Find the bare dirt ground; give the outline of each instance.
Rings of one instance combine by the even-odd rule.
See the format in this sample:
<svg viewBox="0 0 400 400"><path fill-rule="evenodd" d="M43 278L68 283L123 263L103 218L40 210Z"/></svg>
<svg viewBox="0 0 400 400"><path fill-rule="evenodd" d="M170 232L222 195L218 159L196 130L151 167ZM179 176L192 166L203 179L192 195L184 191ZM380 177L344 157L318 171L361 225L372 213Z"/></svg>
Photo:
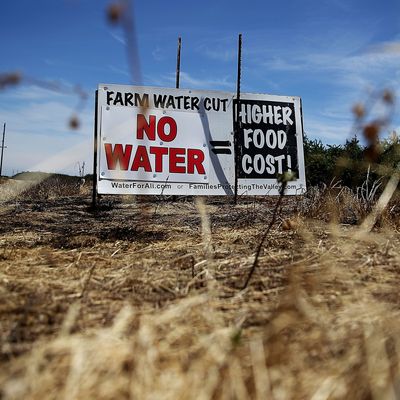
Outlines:
<svg viewBox="0 0 400 400"><path fill-rule="evenodd" d="M299 215L299 198L285 198L276 223L267 238L258 265L248 287L243 290L243 285L254 260L255 250L271 218L276 198L240 200L237 207L220 198L197 203L192 200L174 202L104 198L98 211L90 211L90 198L88 194L37 200L20 198L2 201L0 232L0 399L391 399L400 398L399 362L400 346L400 236L393 223L383 222L370 233L360 233L360 226L329 223Z"/></svg>

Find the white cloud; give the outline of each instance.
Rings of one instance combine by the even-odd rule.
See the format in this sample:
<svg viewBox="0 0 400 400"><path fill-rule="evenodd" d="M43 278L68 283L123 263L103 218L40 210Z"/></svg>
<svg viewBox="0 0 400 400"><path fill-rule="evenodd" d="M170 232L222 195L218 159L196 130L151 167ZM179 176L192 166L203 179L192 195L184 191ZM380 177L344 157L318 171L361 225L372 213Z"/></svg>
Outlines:
<svg viewBox="0 0 400 400"><path fill-rule="evenodd" d="M119 43L125 46L126 46L126 39L122 36L112 31L109 31L110 34L113 39Z"/></svg>
<svg viewBox="0 0 400 400"><path fill-rule="evenodd" d="M205 89L210 88L208 89L221 88L221 87L231 89L235 87L235 83L229 79L228 75L218 79L202 78L196 78L185 72L181 72L181 83L188 85L193 88Z"/></svg>
<svg viewBox="0 0 400 400"><path fill-rule="evenodd" d="M5 91L0 93L0 122L6 122L7 126L6 133L6 144L7 148L4 155L4 171L7 175L17 171L30 170L38 170L54 172L65 172L76 174L75 167L77 162L86 161L89 166L92 156L81 143L92 140L93 130L93 110L85 109L76 111L76 97L61 94L32 86ZM68 125L70 119L76 113L81 124L78 130L71 130Z"/></svg>
<svg viewBox="0 0 400 400"><path fill-rule="evenodd" d="M154 60L158 62L161 61L165 59L165 54L162 48L158 46L152 51L152 56Z"/></svg>
<svg viewBox="0 0 400 400"><path fill-rule="evenodd" d="M349 51L348 44L344 43L341 48L339 41L332 47L330 46L324 50L307 47L295 49L293 52L278 53L263 63L264 67L269 70L278 71L288 71L301 72L311 75L317 73L324 76L326 81L336 85L341 84L352 88L357 87L363 89L384 84L395 77L400 63L400 42L396 41L392 42L387 42L371 47L366 44L362 46L363 50L353 51Z"/></svg>
<svg viewBox="0 0 400 400"><path fill-rule="evenodd" d="M92 140L87 137L62 137L58 136L50 137L46 135L37 135L33 137L13 132L12 127L7 130L7 148L4 154L4 173L10 175L24 171L37 171L66 173L74 175L78 174L77 162L85 161L88 167L87 172L91 172L90 168L92 165L93 154L92 147Z"/></svg>
<svg viewBox="0 0 400 400"><path fill-rule="evenodd" d="M87 138L84 140L75 141L68 146L66 146L64 150L60 151L53 155L45 154L42 160L30 167L29 170L36 171L61 172L74 175L78 175L78 163L82 163L84 161L86 165L91 166L93 157L93 141ZM91 172L90 167L86 168L86 172Z"/></svg>
<svg viewBox="0 0 400 400"><path fill-rule="evenodd" d="M287 60L284 58L280 56L273 56L272 59L268 60L268 62L264 64L264 65L268 67L268 69L278 71L299 71L305 68L305 67L304 63L299 63L298 61L292 60Z"/></svg>
<svg viewBox="0 0 400 400"><path fill-rule="evenodd" d="M223 62L229 62L233 61L237 59L237 55L238 49L231 47L230 49L229 45L225 44L223 45L217 44L213 48L206 45L199 45L198 50L202 55L214 60L217 60Z"/></svg>
<svg viewBox="0 0 400 400"><path fill-rule="evenodd" d="M16 100L25 101L34 100L36 101L41 100L45 100L51 98L59 98L65 95L60 92L57 92L49 90L48 89L36 86L23 86L4 92L4 96L11 100Z"/></svg>
<svg viewBox="0 0 400 400"><path fill-rule="evenodd" d="M400 56L400 41L394 40L396 41L389 42L385 42L379 45L371 47L371 51L372 53L376 53L393 54Z"/></svg>
<svg viewBox="0 0 400 400"><path fill-rule="evenodd" d="M235 36L223 34L221 36L217 35L211 38L207 38L207 42L203 41L197 44L195 47L196 52L200 54L202 58L203 57L209 58L211 60L218 61L224 63L230 63L234 64L237 59L238 51L238 45Z"/></svg>
<svg viewBox="0 0 400 400"><path fill-rule="evenodd" d="M324 144L344 144L346 140L351 137L351 122L343 121L344 120L338 121L334 118L329 118L322 116L317 116L310 113L308 116L306 113L304 120L304 130L309 138L314 139L321 139Z"/></svg>
<svg viewBox="0 0 400 400"><path fill-rule="evenodd" d="M123 68L118 67L114 65L109 65L109 68L112 72L120 74L126 77L130 78L131 76L128 70Z"/></svg>
<svg viewBox="0 0 400 400"><path fill-rule="evenodd" d="M193 89L210 90L224 90L233 91L235 87L235 82L231 81L229 76L226 76L219 78L214 79L209 77L205 78L200 78L194 77L190 74L181 70L180 75L180 87L183 88ZM156 78L148 76L145 76L145 79L150 82L150 84L158 86L170 87L175 85L176 77L175 73L170 73Z"/></svg>

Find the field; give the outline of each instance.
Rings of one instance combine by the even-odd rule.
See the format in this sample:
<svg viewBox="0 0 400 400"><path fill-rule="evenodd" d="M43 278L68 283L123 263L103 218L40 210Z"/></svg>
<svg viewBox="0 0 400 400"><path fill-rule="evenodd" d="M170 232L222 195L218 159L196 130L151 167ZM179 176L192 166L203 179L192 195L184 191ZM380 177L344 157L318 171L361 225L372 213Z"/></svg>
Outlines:
<svg viewBox="0 0 400 400"><path fill-rule="evenodd" d="M51 189L8 181L1 185L0 264L0 399L366 399L400 399L400 291L400 236L398 230L397 203L392 201L386 213L368 230L362 223L366 208L347 191L327 190L314 193L315 198L285 197L274 215L274 207L279 197L240 199L236 207L225 198L183 199L178 200L123 197L103 197L97 211L90 208L90 186L77 188L70 183L51 182ZM266 237L256 267L248 285L244 287L254 262L255 252L274 216L276 220Z"/></svg>

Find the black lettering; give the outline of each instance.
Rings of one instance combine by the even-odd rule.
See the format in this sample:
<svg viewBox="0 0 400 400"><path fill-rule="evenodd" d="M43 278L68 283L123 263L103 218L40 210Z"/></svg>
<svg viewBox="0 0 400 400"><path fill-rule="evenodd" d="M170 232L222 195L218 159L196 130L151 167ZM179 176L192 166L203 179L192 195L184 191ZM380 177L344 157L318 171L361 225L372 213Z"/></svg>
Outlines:
<svg viewBox="0 0 400 400"><path fill-rule="evenodd" d="M204 108L208 111L212 110L211 109L211 99L207 97L205 98L204 99Z"/></svg>
<svg viewBox="0 0 400 400"><path fill-rule="evenodd" d="M225 112L226 112L228 99L221 99L222 106L222 110Z"/></svg>
<svg viewBox="0 0 400 400"><path fill-rule="evenodd" d="M174 97L170 95L167 102L166 107L168 108L170 107L175 108Z"/></svg>
<svg viewBox="0 0 400 400"><path fill-rule="evenodd" d="M167 99L167 96L165 95L158 95L154 94L154 103L156 108L165 108L165 103Z"/></svg>
<svg viewBox="0 0 400 400"><path fill-rule="evenodd" d="M192 97L191 100L191 109L194 110L194 109L199 110L199 103L200 99L197 97Z"/></svg>
<svg viewBox="0 0 400 400"><path fill-rule="evenodd" d="M129 105L130 106L134 106L133 101L132 103L133 95L132 93L125 93L125 106Z"/></svg>
<svg viewBox="0 0 400 400"><path fill-rule="evenodd" d="M175 101L176 99L177 104L176 104L178 109L181 109L181 101L183 98L183 96L175 96Z"/></svg>
<svg viewBox="0 0 400 400"><path fill-rule="evenodd" d="M186 110L190 109L190 97L188 96L184 96L184 109Z"/></svg>
<svg viewBox="0 0 400 400"><path fill-rule="evenodd" d="M115 93L112 91L107 91L107 105L111 105L110 104L113 100L112 95Z"/></svg>
<svg viewBox="0 0 400 400"><path fill-rule="evenodd" d="M124 105L123 102L122 94L121 92L117 92L114 101L113 105L117 105L118 104L123 106Z"/></svg>
<svg viewBox="0 0 400 400"><path fill-rule="evenodd" d="M142 107L149 107L149 95L146 93L143 94L141 98L141 96L139 93L135 93L135 105L138 106L138 104Z"/></svg>

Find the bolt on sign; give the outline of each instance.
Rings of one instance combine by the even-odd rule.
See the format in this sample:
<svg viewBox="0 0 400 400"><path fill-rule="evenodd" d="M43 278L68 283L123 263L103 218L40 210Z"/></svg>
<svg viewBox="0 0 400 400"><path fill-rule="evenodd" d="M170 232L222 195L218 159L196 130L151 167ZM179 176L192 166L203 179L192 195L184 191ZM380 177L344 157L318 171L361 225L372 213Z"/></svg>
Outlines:
<svg viewBox="0 0 400 400"><path fill-rule="evenodd" d="M259 94L241 94L237 125L235 121L237 102L235 93L102 84L98 86L96 115L97 171L97 190L99 194L201 195L233 195L235 188L235 159L237 163L238 195L275 195L279 193L278 175L288 171L295 172L296 179L288 183L285 194L301 194L306 190L303 149L303 131L300 98ZM234 135L237 128L237 152L235 158Z"/></svg>

